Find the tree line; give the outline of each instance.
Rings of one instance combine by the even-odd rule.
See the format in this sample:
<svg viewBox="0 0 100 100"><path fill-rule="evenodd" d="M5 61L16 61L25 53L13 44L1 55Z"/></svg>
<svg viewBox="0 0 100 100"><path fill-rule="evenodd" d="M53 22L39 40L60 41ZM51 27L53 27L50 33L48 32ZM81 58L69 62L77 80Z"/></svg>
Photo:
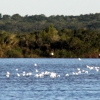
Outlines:
<svg viewBox="0 0 100 100"><path fill-rule="evenodd" d="M21 31L16 33L15 31L9 32L11 31L4 30L0 31L0 57L3 58L30 58L47 57L63 58L67 58L88 57L95 57L97 58L100 52L100 31L92 29L90 30L85 28L81 29L70 29L66 28L58 29L52 24L51 24L43 29L36 31L37 30L30 32L32 31L27 32L29 31L21 32ZM50 54L53 53L54 55ZM25 27L24 25L23 27ZM10 28L10 25L9 26Z"/></svg>
<svg viewBox="0 0 100 100"><path fill-rule="evenodd" d="M95 13L97 14L88 14L77 16L70 16L58 15L54 16L56 15L52 15L48 17L47 17L43 14L39 15L35 15L27 16L29 15L22 16L18 14L15 14L11 16L6 14L7 15L4 15L0 14L0 31L4 30L8 32L12 32L16 33L21 32L33 32L42 30L49 26L51 24L53 24L56 29L59 30L64 29L62 28L73 29L81 29L96 30L100 31L100 13Z"/></svg>

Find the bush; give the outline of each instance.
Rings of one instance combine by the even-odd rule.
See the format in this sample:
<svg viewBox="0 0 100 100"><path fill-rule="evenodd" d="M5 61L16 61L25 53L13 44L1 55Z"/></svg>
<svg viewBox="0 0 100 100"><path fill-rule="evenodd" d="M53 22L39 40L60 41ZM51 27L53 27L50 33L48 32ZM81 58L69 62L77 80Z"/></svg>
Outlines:
<svg viewBox="0 0 100 100"><path fill-rule="evenodd" d="M23 56L21 50L17 49L11 49L13 50L8 50L7 53L7 57L16 58L22 58Z"/></svg>

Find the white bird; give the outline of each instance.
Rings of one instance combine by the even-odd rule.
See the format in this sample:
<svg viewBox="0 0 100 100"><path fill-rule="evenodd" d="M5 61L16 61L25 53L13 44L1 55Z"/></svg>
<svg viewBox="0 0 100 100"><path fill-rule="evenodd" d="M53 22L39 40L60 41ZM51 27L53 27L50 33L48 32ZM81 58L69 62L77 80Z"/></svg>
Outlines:
<svg viewBox="0 0 100 100"><path fill-rule="evenodd" d="M73 72L71 73L74 75L77 73Z"/></svg>
<svg viewBox="0 0 100 100"><path fill-rule="evenodd" d="M80 71L80 68L77 68L78 71Z"/></svg>
<svg viewBox="0 0 100 100"><path fill-rule="evenodd" d="M73 75L78 75L80 74L76 72L72 72Z"/></svg>
<svg viewBox="0 0 100 100"><path fill-rule="evenodd" d="M94 68L95 67L86 65L88 69L93 70Z"/></svg>
<svg viewBox="0 0 100 100"><path fill-rule="evenodd" d="M64 76L69 76L69 74L67 74Z"/></svg>
<svg viewBox="0 0 100 100"><path fill-rule="evenodd" d="M78 74L81 74L81 71L78 71Z"/></svg>
<svg viewBox="0 0 100 100"><path fill-rule="evenodd" d="M35 74L35 77L38 78L39 76L39 74Z"/></svg>
<svg viewBox="0 0 100 100"><path fill-rule="evenodd" d="M38 72L37 68L35 71Z"/></svg>
<svg viewBox="0 0 100 100"><path fill-rule="evenodd" d="M6 75L6 77L10 77L10 72L7 72Z"/></svg>
<svg viewBox="0 0 100 100"><path fill-rule="evenodd" d="M47 71L44 72L45 75L49 75L51 73Z"/></svg>
<svg viewBox="0 0 100 100"><path fill-rule="evenodd" d="M90 66L86 65L87 68L90 68Z"/></svg>
<svg viewBox="0 0 100 100"><path fill-rule="evenodd" d="M81 58L78 58L78 60L81 60Z"/></svg>
<svg viewBox="0 0 100 100"><path fill-rule="evenodd" d="M85 71L86 70L82 70L83 74Z"/></svg>
<svg viewBox="0 0 100 100"><path fill-rule="evenodd" d="M31 72L28 73L30 77L32 74Z"/></svg>
<svg viewBox="0 0 100 100"><path fill-rule="evenodd" d="M26 73L25 76L29 76L29 73Z"/></svg>
<svg viewBox="0 0 100 100"><path fill-rule="evenodd" d="M75 73L75 75L79 75L79 73Z"/></svg>
<svg viewBox="0 0 100 100"><path fill-rule="evenodd" d="M39 74L39 77L42 78L44 77L44 74Z"/></svg>
<svg viewBox="0 0 100 100"><path fill-rule="evenodd" d="M26 72L24 70L22 75L25 76L26 74Z"/></svg>
<svg viewBox="0 0 100 100"><path fill-rule="evenodd" d="M95 68L95 69L98 73L99 69L96 67Z"/></svg>
<svg viewBox="0 0 100 100"><path fill-rule="evenodd" d="M6 77L9 77L11 75L6 74Z"/></svg>
<svg viewBox="0 0 100 100"><path fill-rule="evenodd" d="M85 71L86 74L88 74L88 71Z"/></svg>
<svg viewBox="0 0 100 100"><path fill-rule="evenodd" d="M52 72L50 74L50 78L56 78L56 73Z"/></svg>
<svg viewBox="0 0 100 100"><path fill-rule="evenodd" d="M52 57L54 54L52 51L51 53Z"/></svg>
<svg viewBox="0 0 100 100"><path fill-rule="evenodd" d="M10 75L10 72L7 72L8 75Z"/></svg>
<svg viewBox="0 0 100 100"><path fill-rule="evenodd" d="M36 62L34 65L35 66L37 66Z"/></svg>
<svg viewBox="0 0 100 100"><path fill-rule="evenodd" d="M15 70L18 71L18 68Z"/></svg>
<svg viewBox="0 0 100 100"><path fill-rule="evenodd" d="M17 76L20 77L20 75L21 74L17 73Z"/></svg>

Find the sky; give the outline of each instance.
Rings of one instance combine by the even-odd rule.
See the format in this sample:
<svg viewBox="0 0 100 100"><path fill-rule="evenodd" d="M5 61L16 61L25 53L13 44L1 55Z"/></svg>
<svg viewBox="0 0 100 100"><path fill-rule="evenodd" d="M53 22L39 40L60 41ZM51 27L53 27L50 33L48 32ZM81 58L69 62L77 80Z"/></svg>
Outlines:
<svg viewBox="0 0 100 100"><path fill-rule="evenodd" d="M0 0L0 13L3 15L11 15L11 16L15 14L18 14L22 16L29 15L38 15L43 14L47 16L56 15L63 15L67 16L72 15L74 16L84 14L82 15L86 14L95 13L100 13L100 0Z"/></svg>

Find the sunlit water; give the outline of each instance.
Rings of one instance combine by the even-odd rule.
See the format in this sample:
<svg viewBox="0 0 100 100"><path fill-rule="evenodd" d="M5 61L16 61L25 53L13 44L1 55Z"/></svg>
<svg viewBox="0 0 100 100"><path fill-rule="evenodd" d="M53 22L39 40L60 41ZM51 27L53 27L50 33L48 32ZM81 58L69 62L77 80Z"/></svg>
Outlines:
<svg viewBox="0 0 100 100"><path fill-rule="evenodd" d="M36 59L0 59L0 100L100 100L100 59L77 59L79 58L73 59L50 59L44 58L38 59L40 58Z"/></svg>

